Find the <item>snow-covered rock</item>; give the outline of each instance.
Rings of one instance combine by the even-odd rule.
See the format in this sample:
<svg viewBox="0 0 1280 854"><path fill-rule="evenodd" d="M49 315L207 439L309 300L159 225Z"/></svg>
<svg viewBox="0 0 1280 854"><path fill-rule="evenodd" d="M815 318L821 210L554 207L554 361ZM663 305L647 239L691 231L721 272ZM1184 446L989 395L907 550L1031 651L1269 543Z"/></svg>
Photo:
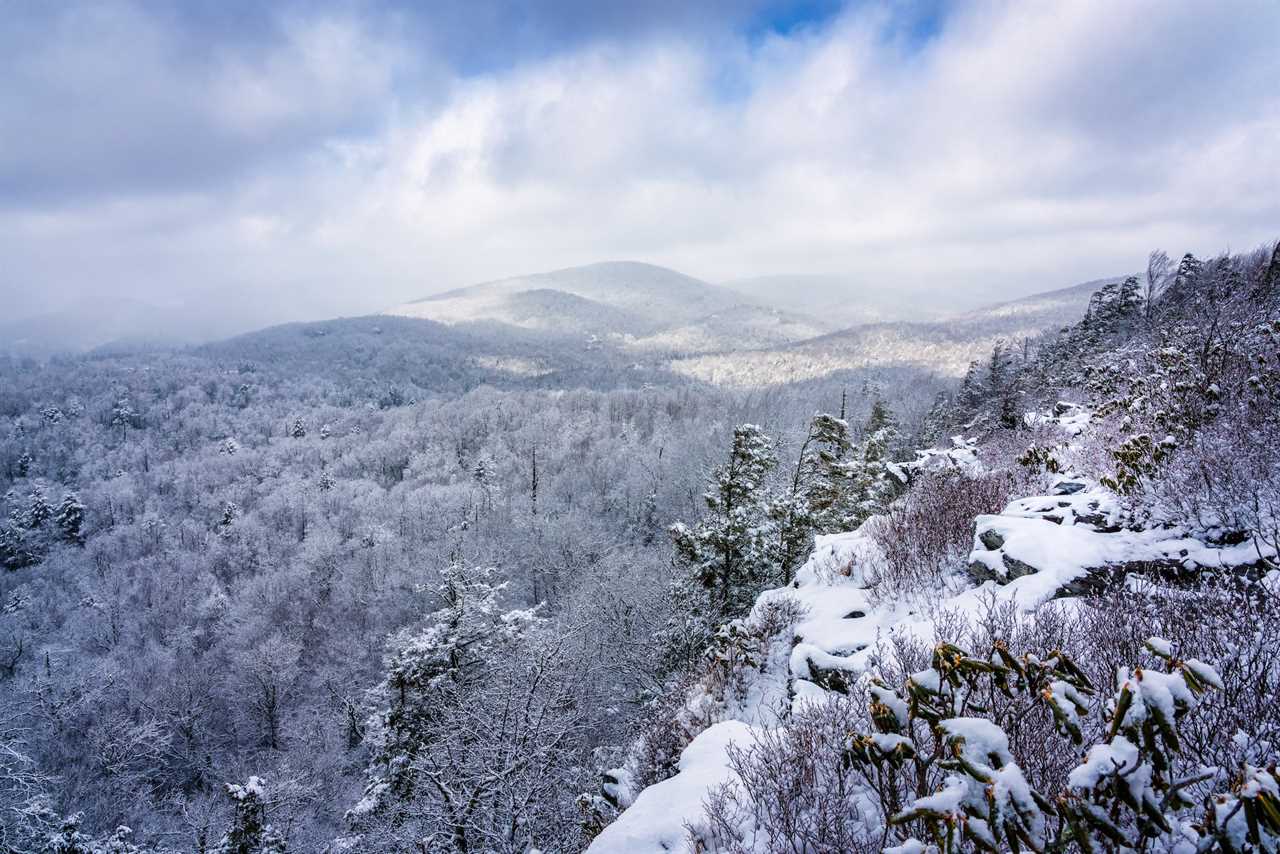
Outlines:
<svg viewBox="0 0 1280 854"><path fill-rule="evenodd" d="M980 516L976 520L973 550L969 559L969 574L976 583L993 582L1000 584L1036 574L1045 585L1056 585L1055 594L1078 595L1097 591L1131 572L1186 581L1202 569L1258 569L1260 554L1252 543L1217 547L1206 544L1173 527L1128 531L1120 526L1120 508L1114 496L1085 477L1060 477L1049 491L1053 494L1019 499L1010 503L1000 514Z"/></svg>

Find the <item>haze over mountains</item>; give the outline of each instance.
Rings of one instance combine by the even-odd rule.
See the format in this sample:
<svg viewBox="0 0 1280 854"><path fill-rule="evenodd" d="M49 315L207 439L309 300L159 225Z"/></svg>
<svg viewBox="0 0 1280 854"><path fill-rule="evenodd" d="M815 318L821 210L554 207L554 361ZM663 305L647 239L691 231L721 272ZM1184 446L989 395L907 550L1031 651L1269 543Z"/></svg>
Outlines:
<svg viewBox="0 0 1280 854"><path fill-rule="evenodd" d="M842 370L902 364L955 376L996 341L1021 339L1075 321L1083 312L1090 294L1107 279L967 311L954 299L914 297L887 287L859 286L850 277L777 276L716 285L664 267L639 262L607 262L487 282L434 295L387 309L383 314L435 322L420 329L442 353L452 346L482 369L530 376L563 367L557 353L573 354L571 362L578 365L584 351L608 348L611 360L633 359L638 367L681 374L702 381L743 387L817 378ZM0 324L0 352L40 356L105 348L173 347L219 339L254 328L251 305L243 312L119 301ZM444 335L446 327L465 333L465 338ZM486 342L520 344L518 348L482 345Z"/></svg>
<svg viewBox="0 0 1280 854"><path fill-rule="evenodd" d="M900 364L957 375L998 341L1029 337L1079 320L1092 293L1110 278L964 312L937 301L930 305L885 291L852 288L850 281L823 277L778 277L752 280L730 287L713 285L659 266L615 261L486 283L397 306L387 313L460 326L494 324L604 342L646 357L671 358L669 367L687 376L717 384L764 385L786 380L813 379L844 369ZM820 305L822 300L834 300L845 308L812 316L788 309L791 304ZM850 288L842 302L834 289L838 280ZM873 322L843 323L849 317L883 318Z"/></svg>

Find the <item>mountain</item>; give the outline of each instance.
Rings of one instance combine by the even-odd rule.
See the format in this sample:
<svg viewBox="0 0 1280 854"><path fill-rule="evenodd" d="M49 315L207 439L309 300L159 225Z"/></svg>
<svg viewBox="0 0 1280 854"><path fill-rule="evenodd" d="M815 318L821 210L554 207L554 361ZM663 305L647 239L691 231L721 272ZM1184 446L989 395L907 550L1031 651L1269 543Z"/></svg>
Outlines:
<svg viewBox="0 0 1280 854"><path fill-rule="evenodd" d="M878 322L936 319L955 309L954 295L925 292L905 292L899 287L880 287L870 285L855 275L780 274L737 279L722 283L722 287L736 292L755 303L780 307L823 318L842 327Z"/></svg>
<svg viewBox="0 0 1280 854"><path fill-rule="evenodd" d="M608 262L482 283L393 307L386 314L427 319L450 325L489 323L578 338L594 336L633 351L686 354L783 345L832 331L832 326L801 314L756 304L738 293L659 266L634 262Z"/></svg>
<svg viewBox="0 0 1280 854"><path fill-rule="evenodd" d="M1095 290L1117 279L1102 279L993 305L937 321L923 322L904 321L867 323L801 342L728 354L705 353L672 361L672 369L681 374L720 385L761 386L818 378L843 370L889 365L922 367L946 376L961 377L972 360L985 356L998 341L1019 341L1079 320Z"/></svg>

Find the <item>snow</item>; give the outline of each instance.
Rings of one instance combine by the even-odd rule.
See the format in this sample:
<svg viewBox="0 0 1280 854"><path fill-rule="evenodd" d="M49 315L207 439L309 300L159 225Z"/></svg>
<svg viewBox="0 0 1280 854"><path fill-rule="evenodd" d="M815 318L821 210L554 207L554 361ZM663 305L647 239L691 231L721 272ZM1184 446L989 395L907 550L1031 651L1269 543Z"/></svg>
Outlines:
<svg viewBox="0 0 1280 854"><path fill-rule="evenodd" d="M1125 780L1131 780L1139 775L1134 769L1138 767L1138 748L1128 739L1122 735L1118 735L1108 744L1094 744L1081 766L1072 769L1065 782L1072 788L1087 792L1112 776L1119 776ZM1151 776L1151 771L1147 770L1147 777ZM1130 790L1134 785L1130 781Z"/></svg>
<svg viewBox="0 0 1280 854"><path fill-rule="evenodd" d="M953 739L962 741L961 754L970 764L994 773L996 767L1002 766L1012 761L1012 757L1009 751L1008 736L997 724L983 718L969 717L960 717L941 720L938 726Z"/></svg>
<svg viewBox="0 0 1280 854"><path fill-rule="evenodd" d="M696 824L701 819L703 800L711 790L732 779L728 758L729 744L745 746L752 743L752 727L739 721L725 721L713 725L695 738L682 753L677 774L642 791L631 805L593 841L588 850L592 854L638 854L687 850L688 824Z"/></svg>
<svg viewBox="0 0 1280 854"><path fill-rule="evenodd" d="M1174 654L1173 646L1167 641L1161 638L1155 637L1151 637L1146 641L1146 645L1152 649L1159 656L1166 659L1171 659Z"/></svg>
<svg viewBox="0 0 1280 854"><path fill-rule="evenodd" d="M917 799L912 805L912 809L946 814L959 812L961 806L969 793L969 784L961 777L953 775L948 777L942 790L932 795Z"/></svg>
<svg viewBox="0 0 1280 854"><path fill-rule="evenodd" d="M915 839L911 839L899 845L885 848L883 854L925 854L931 849L923 843Z"/></svg>
<svg viewBox="0 0 1280 854"><path fill-rule="evenodd" d="M745 697L719 712L732 719L714 725L688 746L678 776L648 789L600 838L590 851L663 851L679 847L686 838L685 823L699 820L706 791L728 779L727 743L750 737L753 727L777 726L767 713L790 700L792 713L831 697L829 672L838 670L849 684L861 683L905 728L908 707L894 691L868 680L873 659L895 636L929 645L935 641L935 620L945 612L974 617L1007 602L1027 614L1075 589L1070 585L1098 569L1149 562L1211 568L1254 564L1261 554L1253 542L1219 548L1201 542L1177 527L1127 530L1118 498L1093 480L1066 472L1049 482L1048 494L1014 499L1000 513L976 517L970 573L939 580L935 588L887 602L875 597L873 586L885 557L871 534L884 520L874 516L853 532L816 537L811 555L789 586L764 592L755 611L784 598L794 600L803 614L787 637L776 644L762 673L750 672ZM982 718L950 718L940 724L949 737L961 740L964 760L990 780L991 805L1035 838L1044 838L1044 818L1019 767L1013 763L1004 731ZM1220 685L1218 674L1209 665L1191 659L1169 674L1156 670L1121 671L1117 684L1130 689L1135 698L1125 713L1122 730L1152 716L1169 719L1197 702L1189 684ZM1124 781L1139 799L1146 795L1153 769L1138 767L1138 749L1121 733L1108 744L1096 745L1070 776L1070 786L1086 791L1125 769ZM986 812L988 793L972 778L952 774L939 791L917 802L915 807L953 813L969 800ZM971 443L957 436L950 451L924 451L910 467L948 466L981 467ZM1085 699L1071 684L1057 680L1048 685L1048 699L1077 727ZM1061 404L1055 424L1088 424L1089 413ZM871 743L887 754L905 741L894 734L874 734ZM940 674L930 668L909 677L920 686L938 690ZM1174 649L1155 637L1151 649L1172 659ZM1263 585L1280 591L1280 571L1264 577ZM912 842L891 850L924 851ZM975 835L991 829L970 822ZM1062 608L1078 607L1064 598Z"/></svg>
<svg viewBox="0 0 1280 854"><path fill-rule="evenodd" d="M1013 501L999 514L977 516L971 566L975 571L1001 583L1033 570L1046 586L1060 588L1088 574L1088 570L1128 563L1153 563L1178 564L1187 569L1232 567L1251 564L1275 553L1250 542L1216 548L1191 537L1178 527L1141 530L1123 530L1117 524L1121 511L1114 496L1086 478L1062 477L1054 483L1054 491L1075 484L1083 485L1078 492L1030 497Z"/></svg>

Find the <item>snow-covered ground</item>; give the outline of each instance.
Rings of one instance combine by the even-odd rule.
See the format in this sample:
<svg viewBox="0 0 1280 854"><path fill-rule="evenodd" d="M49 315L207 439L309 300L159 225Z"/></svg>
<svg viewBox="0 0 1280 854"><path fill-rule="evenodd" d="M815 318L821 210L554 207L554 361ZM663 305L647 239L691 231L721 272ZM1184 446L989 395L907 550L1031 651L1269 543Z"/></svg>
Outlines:
<svg viewBox="0 0 1280 854"><path fill-rule="evenodd" d="M723 707L720 720L694 739L682 755L679 774L644 791L590 847L591 853L685 851L688 825L696 827L702 816L702 802L711 788L733 781L726 750L730 744L750 745L754 727L783 725L773 709L789 700L791 709L826 698L835 673L843 681L854 681L867 671L878 644L898 634L932 644L936 619L943 613L981 614L996 604L1013 602L1023 612L1033 612L1052 599L1084 592L1092 574L1148 565L1172 570L1253 565L1261 555L1251 543L1222 547L1207 545L1176 529L1128 530L1120 525L1121 513L1116 497L1090 479L1066 475L1055 479L1047 494L1015 499L999 514L978 516L968 572L947 579L932 597L879 603L870 586L882 556L868 530L879 522L874 517L855 532L818 537L810 557L788 587L767 591L758 598L753 617L778 599L790 598L802 605L804 614L794 629L790 653L773 656L778 662L753 675L744 701ZM959 439L949 451L922 455L919 465L978 465L971 444ZM1073 436L1087 423L1088 415L1070 408L1055 416Z"/></svg>

